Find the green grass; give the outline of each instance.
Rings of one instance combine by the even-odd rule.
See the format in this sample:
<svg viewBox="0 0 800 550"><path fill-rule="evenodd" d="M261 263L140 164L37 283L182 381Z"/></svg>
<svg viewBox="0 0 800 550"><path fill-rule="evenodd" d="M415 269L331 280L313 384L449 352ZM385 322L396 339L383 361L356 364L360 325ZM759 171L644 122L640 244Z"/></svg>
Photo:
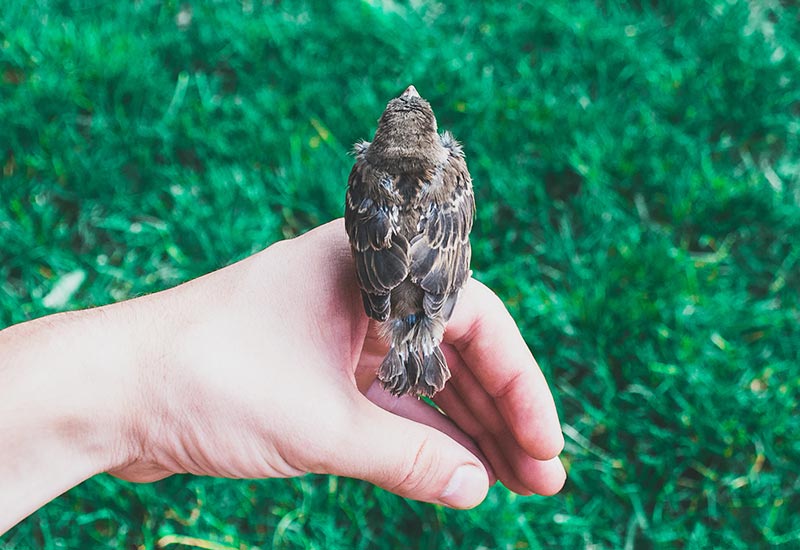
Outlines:
<svg viewBox="0 0 800 550"><path fill-rule="evenodd" d="M565 431L569 483L557 498L519 498L496 486L482 506L466 513L410 502L357 481L314 476L296 480L235 481L180 477L138 486L100 475L54 501L3 537L0 548L155 548L192 537L236 548L748 548L800 545L800 416L800 54L798 7L792 2L596 2L444 3L342 2L223 2L194 7L189 24L178 27L179 2L6 1L0 35L0 327L47 314L44 297L65 274L78 271L86 279L61 310L103 304L170 287L340 215L353 141L370 137L385 103L412 82L431 102L443 127L463 141L476 189L478 211L473 240L475 275L502 295L553 386Z"/></svg>

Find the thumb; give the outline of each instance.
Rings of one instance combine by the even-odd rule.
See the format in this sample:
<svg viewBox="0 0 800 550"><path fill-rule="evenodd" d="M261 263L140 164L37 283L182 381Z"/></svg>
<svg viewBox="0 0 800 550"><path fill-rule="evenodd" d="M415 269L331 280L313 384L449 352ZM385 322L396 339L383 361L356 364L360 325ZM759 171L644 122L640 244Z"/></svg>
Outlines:
<svg viewBox="0 0 800 550"><path fill-rule="evenodd" d="M393 414L364 399L363 406L350 433L353 440L341 452L347 456L340 455L335 473L368 481L398 495L416 500L442 504L455 508L470 508L479 504L486 496L489 486L489 477L481 461L464 447L440 431Z"/></svg>

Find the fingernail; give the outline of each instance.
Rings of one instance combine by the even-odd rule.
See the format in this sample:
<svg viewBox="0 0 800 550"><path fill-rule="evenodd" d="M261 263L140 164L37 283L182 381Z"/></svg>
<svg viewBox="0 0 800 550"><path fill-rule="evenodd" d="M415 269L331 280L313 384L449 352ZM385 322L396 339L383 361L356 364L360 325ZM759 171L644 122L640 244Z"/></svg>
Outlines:
<svg viewBox="0 0 800 550"><path fill-rule="evenodd" d="M446 505L455 508L470 508L475 506L481 502L485 496L488 489L488 478L486 473L482 469L472 465L462 465L455 472L442 493L439 500Z"/></svg>

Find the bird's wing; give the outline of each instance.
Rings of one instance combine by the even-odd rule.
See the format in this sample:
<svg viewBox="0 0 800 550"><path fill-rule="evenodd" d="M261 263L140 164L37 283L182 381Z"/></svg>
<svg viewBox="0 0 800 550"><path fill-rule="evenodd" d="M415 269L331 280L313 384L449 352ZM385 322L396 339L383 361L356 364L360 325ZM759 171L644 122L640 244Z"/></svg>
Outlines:
<svg viewBox="0 0 800 550"><path fill-rule="evenodd" d="M345 210L345 225L353 253L357 275L365 310L368 316L379 321L387 320L391 309L390 292L407 277L409 270L409 243L396 229L398 214L396 205L392 202L386 186L382 186L373 170L367 165L364 156L360 154L349 176Z"/></svg>
<svg viewBox="0 0 800 550"><path fill-rule="evenodd" d="M469 237L473 222L475 205L470 176L460 146L446 134L442 141L449 151L449 157L444 166L440 190L444 192L435 200L431 201L421 220L421 232L411 241L410 252L411 261L410 270L411 280L425 291L423 306L426 314L430 316L442 313L445 319L449 319L458 292L470 276L471 247Z"/></svg>

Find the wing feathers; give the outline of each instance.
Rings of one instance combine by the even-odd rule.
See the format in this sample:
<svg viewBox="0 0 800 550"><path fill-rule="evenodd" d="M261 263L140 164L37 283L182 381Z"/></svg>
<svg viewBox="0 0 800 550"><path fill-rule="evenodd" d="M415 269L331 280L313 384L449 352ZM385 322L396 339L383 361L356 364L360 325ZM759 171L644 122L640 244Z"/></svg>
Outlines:
<svg viewBox="0 0 800 550"><path fill-rule="evenodd" d="M391 306L391 291L409 275L409 244L406 238L399 234L395 226L398 214L396 205L387 200L385 188L368 179L376 175L365 165L364 154L369 144L363 144L357 152L358 158L351 172L346 196L345 225L350 241L355 263L357 277L362 293L365 310L369 317L382 321L389 318Z"/></svg>
<svg viewBox="0 0 800 550"><path fill-rule="evenodd" d="M377 179L382 176L366 165L365 152L370 144L362 144L357 151L357 160L349 177L345 213L345 224L352 248L366 313L371 317L380 320L388 320L391 310L391 291L407 278L425 291L422 308L427 316L443 315L448 318L455 303L455 297L468 278L471 253L469 234L472 227L475 207L470 178L460 146L446 133L441 140L449 154L437 181L425 191L420 205L429 205L420 215L419 232L410 242L400 233L399 217L403 214L398 210L403 197L392 195L396 186Z"/></svg>
<svg viewBox="0 0 800 550"><path fill-rule="evenodd" d="M447 192L440 201L433 201L423 217L421 233L412 240L410 251L410 273L412 281L426 291L422 307L427 315L433 315L441 311L450 296L458 292L469 276L469 265L471 254L469 238L474 216L474 198L471 187L471 180L460 149L457 144L450 147L450 155L442 173L442 186ZM447 317L451 311L455 301L449 301ZM443 136L443 144L448 145Z"/></svg>

